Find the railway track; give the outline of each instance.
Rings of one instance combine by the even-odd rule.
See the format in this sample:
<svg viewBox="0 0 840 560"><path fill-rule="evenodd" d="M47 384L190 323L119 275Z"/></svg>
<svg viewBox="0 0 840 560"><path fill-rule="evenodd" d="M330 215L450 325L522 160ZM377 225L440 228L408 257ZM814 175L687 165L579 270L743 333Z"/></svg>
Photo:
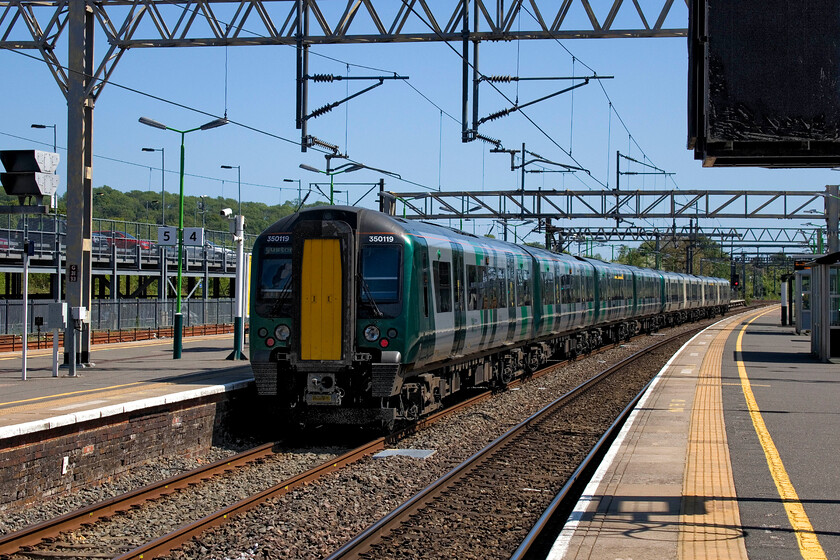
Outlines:
<svg viewBox="0 0 840 560"><path fill-rule="evenodd" d="M431 416L423 421L387 438L379 438L301 474L283 480L280 484L217 511L166 535L125 553L119 558L151 558L173 549L209 528L223 523L236 514L250 509L272 497L280 496L332 472L381 450L394 441L416 432L440 419L472 406L491 397L490 393L486 392ZM233 469L240 465L254 462L271 454L270 445L248 453L262 453L259 457L254 455L249 458L242 454L213 465L202 472L192 472L180 477L178 481L171 479L158 484L156 490L150 487L145 496L139 490L119 500L114 499L41 525L0 538L0 556L13 554L17 551L29 549L47 540L54 540L59 533L72 530L97 519L105 519L116 512L136 508L141 503L172 492L213 476L219 472ZM564 363L555 363L545 370L534 374L531 379L535 379ZM515 388L520 382L509 384L509 388ZM216 473L210 474L214 467ZM651 352L647 348L644 353Z"/></svg>
<svg viewBox="0 0 840 560"><path fill-rule="evenodd" d="M331 461L309 472L282 482L274 487L213 514L120 556L118 560L153 558L171 551L190 539L236 514L241 513L271 498L283 495L306 483L314 481L326 474L378 452L385 448L386 444L417 431L441 419L473 406L491 397L490 392L485 392L427 418L397 434L384 438L380 438L343 456L335 461ZM654 349L672 342L672 339L666 339L644 350L640 355L647 355ZM557 363L535 374L531 379L536 379L564 363ZM579 387L574 394L582 393L598 382L595 381L586 386ZM538 469L537 478L545 478L545 470ZM370 530L370 534L378 534L381 530L375 526ZM391 551L380 556L384 558L395 557ZM612 372L599 375L598 381L608 377ZM507 387L515 388L522 382L518 380ZM429 519L424 519L419 523L428 525ZM495 478L502 475L497 471L491 476ZM527 426L533 424L534 420L526 421ZM409 516L416 512L412 510L405 514ZM505 463L502 466L505 470L510 463ZM521 464L517 458L512 464ZM352 553L348 558L359 557ZM539 442L531 442L540 447ZM369 550L368 546L363 546L364 550ZM346 556L339 555L335 558L341 558ZM432 494L431 499L437 499Z"/></svg>
<svg viewBox="0 0 840 560"><path fill-rule="evenodd" d="M272 456L274 444L269 443L195 470L162 481L16 532L0 537L0 558L6 558L20 552L49 552L49 548L65 549L69 543L59 539L59 535L102 521L107 521L111 516L137 508L141 505L210 479L218 475ZM287 479L259 493L242 500L123 554L119 558L151 558L175 549L184 542L210 528L223 523L233 515L246 511L273 497L282 495L338 469L385 449L387 445L417 432L441 419L492 398L492 391L485 391L419 421L389 436L375 439L338 457L329 460L305 472ZM551 369L567 363L561 362L533 374L530 379L537 379ZM507 386L512 390L522 384L522 380L516 380ZM67 551L52 551L60 554Z"/></svg>
<svg viewBox="0 0 840 560"><path fill-rule="evenodd" d="M148 501L157 499L246 464L264 459L274 454L272 442L238 454L231 457L141 488L129 493L78 510L45 522L0 537L0 558L16 553L22 550L26 551L43 542L53 540L63 532L74 530L85 524L89 524L136 507Z"/></svg>
<svg viewBox="0 0 840 560"><path fill-rule="evenodd" d="M470 549L466 541L480 541L487 547L509 546L510 540L524 538L512 557L523 559L556 509L566 509L568 500L576 500L585 481L581 475L589 465L597 461L649 384L645 383L628 404L624 404L620 413L570 476L559 458L579 443L579 433L569 433L570 419L592 413L596 404L604 400L605 390L593 395L593 389L609 381L614 383L618 372L625 372L656 349L688 338L694 333L687 333L660 342L607 369L556 400L514 427L363 532L330 556L328 560L394 558L411 549L425 558L447 558ZM543 511L532 530L528 531L528 521L537 511Z"/></svg>

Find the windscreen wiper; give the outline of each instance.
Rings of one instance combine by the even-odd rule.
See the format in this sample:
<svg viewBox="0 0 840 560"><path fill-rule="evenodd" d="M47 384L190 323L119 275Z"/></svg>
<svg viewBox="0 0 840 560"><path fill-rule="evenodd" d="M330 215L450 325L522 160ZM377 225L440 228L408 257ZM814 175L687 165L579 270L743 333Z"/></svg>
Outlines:
<svg viewBox="0 0 840 560"><path fill-rule="evenodd" d="M291 287L286 288L281 290L281 295L277 300L272 307L272 316L280 313L282 307L286 302L291 294Z"/></svg>
<svg viewBox="0 0 840 560"><path fill-rule="evenodd" d="M369 302L373 310L376 317L381 317L384 315L378 307L372 295L372 293L364 277L359 276L363 290L366 294Z"/></svg>

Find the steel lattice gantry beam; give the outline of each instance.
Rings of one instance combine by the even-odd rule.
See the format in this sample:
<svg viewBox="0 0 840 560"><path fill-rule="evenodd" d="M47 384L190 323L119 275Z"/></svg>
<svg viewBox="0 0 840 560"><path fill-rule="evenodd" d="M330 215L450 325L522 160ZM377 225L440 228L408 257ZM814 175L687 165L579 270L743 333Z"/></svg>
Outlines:
<svg viewBox="0 0 840 560"><path fill-rule="evenodd" d="M825 219L825 201L829 198L826 192L706 190L646 191L609 191L508 190L504 191L475 191L385 192L380 195L399 208L396 213L410 219L505 219L509 220L606 219L626 220L633 219L725 219L763 218L774 219Z"/></svg>
<svg viewBox="0 0 840 560"><path fill-rule="evenodd" d="M812 227L802 228L722 227L682 226L678 227L658 229L637 227L551 227L549 231L568 242L584 239L591 239L609 241L643 241L657 239L710 239L723 246L811 247L816 245L820 230Z"/></svg>
<svg viewBox="0 0 840 560"><path fill-rule="evenodd" d="M441 41L503 41L527 39L608 38L635 37L687 37L687 11L673 9L674 0L613 0L609 2L586 0L537 0L505 2L501 0L348 0L344 2L321 0L189 0L181 2L166 0L87 0L83 2L95 17L110 46L118 49L164 46L275 45L280 44L297 45L299 40L308 44ZM43 49L54 45L67 22L69 0L2 0L0 4L0 48ZM466 10L476 24L465 36L462 24ZM308 22L308 29L299 38L298 17L300 12ZM675 18L680 25L667 27Z"/></svg>

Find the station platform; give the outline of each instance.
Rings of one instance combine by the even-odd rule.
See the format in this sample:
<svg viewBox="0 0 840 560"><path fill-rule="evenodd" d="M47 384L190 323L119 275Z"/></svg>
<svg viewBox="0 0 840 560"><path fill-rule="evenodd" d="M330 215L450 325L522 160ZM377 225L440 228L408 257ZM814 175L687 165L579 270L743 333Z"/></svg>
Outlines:
<svg viewBox="0 0 840 560"><path fill-rule="evenodd" d="M548 555L551 560L568 559L755 559L770 560L840 558L840 471L837 456L840 440L840 365L820 362L810 355L810 337L795 334L792 326L781 327L778 305L726 318L695 336L666 365L630 417Z"/></svg>
<svg viewBox="0 0 840 560"><path fill-rule="evenodd" d="M95 366L91 368L77 368L77 377L68 377L68 369L59 369L58 377L52 377L52 349L29 350L27 379L22 381L21 352L0 354L0 440L65 426L176 402L182 402L246 387L254 379L247 361L229 361L225 359L234 346L232 334L184 337L182 359L172 359L172 339L167 339L92 346L91 355Z"/></svg>

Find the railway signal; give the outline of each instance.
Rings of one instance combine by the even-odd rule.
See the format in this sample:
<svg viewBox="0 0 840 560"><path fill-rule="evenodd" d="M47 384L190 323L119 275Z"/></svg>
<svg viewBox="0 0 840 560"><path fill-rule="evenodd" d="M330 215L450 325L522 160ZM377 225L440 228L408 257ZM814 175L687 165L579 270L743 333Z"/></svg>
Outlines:
<svg viewBox="0 0 840 560"><path fill-rule="evenodd" d="M57 190L60 176L55 173L60 160L59 154L37 150L2 150L0 154L0 159L6 171L0 174L0 180L7 195L18 196L22 208L25 204L26 199L35 199L35 206L40 207L44 206L44 212L50 205L53 195ZM46 207L43 203L46 196L48 200Z"/></svg>

